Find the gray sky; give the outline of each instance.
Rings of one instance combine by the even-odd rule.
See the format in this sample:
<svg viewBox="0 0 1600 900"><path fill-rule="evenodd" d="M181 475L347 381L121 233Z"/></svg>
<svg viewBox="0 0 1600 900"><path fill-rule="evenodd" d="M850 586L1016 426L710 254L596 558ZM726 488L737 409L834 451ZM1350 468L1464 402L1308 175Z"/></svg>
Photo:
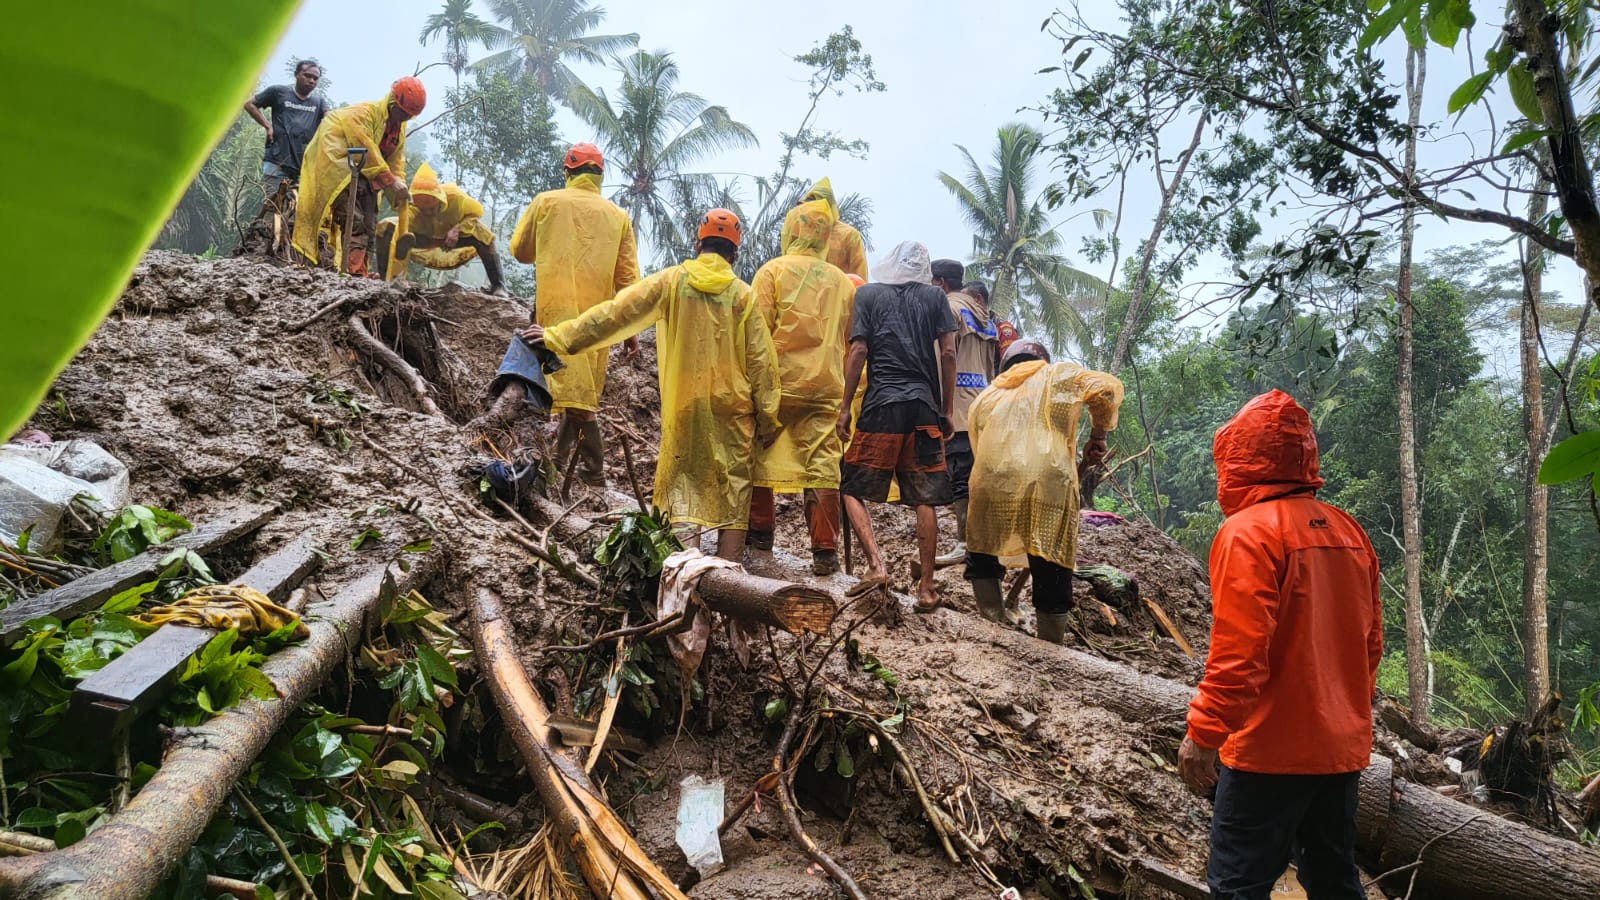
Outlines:
<svg viewBox="0 0 1600 900"><path fill-rule="evenodd" d="M1039 30L1055 3L880 0L874 2L823 0L803 5L804 13L783 12L777 4L748 4L737 8L704 0L609 0L604 33L638 32L643 49L672 51L682 71L680 88L725 106L761 137L760 149L725 153L700 165L701 171L765 175L776 169L780 131L793 131L806 108L804 71L791 59L848 22L870 54L887 92L826 98L817 124L872 144L868 159L801 160L795 173L806 179L828 174L839 192L862 192L875 202L870 261L900 240L922 240L935 256L970 257L971 239L955 202L935 178L939 170L961 175L960 143L984 163L992 151L997 127L1014 120L1040 124L1039 114L1023 108L1040 104L1060 81L1060 75L1037 75L1038 69L1059 63L1059 45ZM316 56L326 65L336 101L347 102L380 97L394 78L441 57L440 47L416 41L426 17L440 7L439 0L392 0L375 16L371 5L327 0L305 0L290 29L279 44L262 76L285 81L283 62L291 56ZM1490 152L1487 114L1476 109L1454 124L1446 114L1447 96L1468 74L1465 47L1453 53L1433 47L1423 119L1445 123L1445 136L1423 150L1423 161L1442 165ZM1149 228L1159 199L1149 179L1131 179L1123 232L1125 246L1133 248ZM1422 220L1418 250L1505 236L1495 227ZM1080 237L1094 227L1086 209L1115 203L1110 199L1059 211L1069 250L1076 258ZM1568 260L1553 262L1546 286L1573 300L1582 297L1576 267ZM427 119L439 110L453 75L437 66L422 75L431 95ZM586 128L564 110L558 118L565 139L592 139ZM613 88L615 77L600 67L579 67L579 75L595 87ZM1481 22L1474 34L1479 59L1500 22ZM1503 90L1490 106L1501 123L1516 116ZM1389 71L1403 73L1398 41L1393 41ZM1480 205L1498 203L1487 190L1476 191ZM1220 269L1190 273L1196 282L1214 277ZM487 4L479 2L477 13L488 18Z"/></svg>

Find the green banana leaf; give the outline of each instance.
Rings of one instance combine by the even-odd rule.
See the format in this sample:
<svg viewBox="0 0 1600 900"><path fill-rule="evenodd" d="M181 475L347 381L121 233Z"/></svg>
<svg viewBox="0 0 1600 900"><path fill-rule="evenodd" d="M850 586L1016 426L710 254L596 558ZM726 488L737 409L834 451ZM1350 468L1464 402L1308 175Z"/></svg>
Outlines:
<svg viewBox="0 0 1600 900"><path fill-rule="evenodd" d="M294 11L297 0L102 0L92 3L56 2L23 4L6 16L5 48L0 53L0 83L8 86L0 121L0 160L4 160L4 185L0 189L0 242L14 261L0 290L0 440L10 436L31 415L53 380L106 316L137 262L253 88L258 73Z"/></svg>

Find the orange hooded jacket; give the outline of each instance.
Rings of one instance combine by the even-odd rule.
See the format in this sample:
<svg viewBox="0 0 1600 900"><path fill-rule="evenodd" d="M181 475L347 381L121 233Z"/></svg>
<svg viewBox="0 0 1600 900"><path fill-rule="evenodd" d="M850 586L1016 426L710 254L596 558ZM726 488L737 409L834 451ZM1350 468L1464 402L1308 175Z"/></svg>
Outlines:
<svg viewBox="0 0 1600 900"><path fill-rule="evenodd" d="M1210 566L1214 624L1206 671L1187 714L1189 736L1203 748L1220 748L1220 760L1233 769L1264 774L1329 774L1359 771L1367 766L1372 744L1371 701L1383 643L1378 561L1365 532L1347 513L1314 498L1320 485L1316 439L1307 413L1287 394L1276 390L1250 400L1213 438L1219 502L1227 518L1211 545Z"/></svg>

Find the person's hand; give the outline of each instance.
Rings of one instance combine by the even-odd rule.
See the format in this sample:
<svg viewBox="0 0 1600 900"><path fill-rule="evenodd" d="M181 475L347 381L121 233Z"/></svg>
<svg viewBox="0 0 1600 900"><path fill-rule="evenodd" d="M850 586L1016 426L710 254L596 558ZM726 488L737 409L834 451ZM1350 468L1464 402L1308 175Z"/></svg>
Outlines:
<svg viewBox="0 0 1600 900"><path fill-rule="evenodd" d="M954 431L952 419L950 415L941 415L940 420L940 428L942 438L947 441L953 437Z"/></svg>
<svg viewBox="0 0 1600 900"><path fill-rule="evenodd" d="M1091 468L1102 464L1106 457L1108 450L1105 433L1097 430L1092 431L1084 446L1080 468Z"/></svg>
<svg viewBox="0 0 1600 900"><path fill-rule="evenodd" d="M525 343L531 346L543 346L545 335L545 331L543 327L537 324L533 324L519 332L518 335Z"/></svg>
<svg viewBox="0 0 1600 900"><path fill-rule="evenodd" d="M443 240L443 246L448 249L455 247L460 237L460 225L450 228Z"/></svg>
<svg viewBox="0 0 1600 900"><path fill-rule="evenodd" d="M624 356L624 361L631 361L637 357L641 351L640 343L637 337L629 337L623 342Z"/></svg>
<svg viewBox="0 0 1600 900"><path fill-rule="evenodd" d="M840 410L836 426L836 430L841 442L848 444L850 440L852 428L851 411L848 406Z"/></svg>
<svg viewBox="0 0 1600 900"><path fill-rule="evenodd" d="M1218 779L1218 750L1202 748L1186 735L1179 747L1178 754L1179 774L1183 781L1192 788L1205 789L1214 786Z"/></svg>
<svg viewBox="0 0 1600 900"><path fill-rule="evenodd" d="M270 144L273 143L275 134L273 126L270 121L265 126L266 143Z"/></svg>
<svg viewBox="0 0 1600 900"><path fill-rule="evenodd" d="M391 206L396 210L402 210L409 201L410 195L408 187L396 178L382 188Z"/></svg>

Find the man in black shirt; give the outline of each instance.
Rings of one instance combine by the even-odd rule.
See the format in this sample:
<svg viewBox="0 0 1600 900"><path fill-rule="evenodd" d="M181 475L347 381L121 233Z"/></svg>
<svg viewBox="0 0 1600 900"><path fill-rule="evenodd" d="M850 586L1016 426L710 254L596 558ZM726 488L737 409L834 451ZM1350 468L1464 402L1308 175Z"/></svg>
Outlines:
<svg viewBox="0 0 1600 900"><path fill-rule="evenodd" d="M952 503L952 488L944 457L944 442L953 432L951 419L955 392L955 322L943 290L932 285L929 254L923 245L908 241L897 246L871 270L879 281L857 289L845 373L845 397L854 396L865 364L869 379L853 441L850 405L841 410L838 426L841 439L849 443L842 468L841 488L852 527L860 538L870 564L863 583L886 583L887 572L863 501L885 502L892 479L898 483L902 503L916 507L918 544L921 569L916 610L929 612L940 605L933 581L937 534L935 507Z"/></svg>
<svg viewBox="0 0 1600 900"><path fill-rule="evenodd" d="M265 129L267 141L262 164L263 185L267 193L274 193L282 179L298 182L305 147L315 133L327 111L326 99L313 93L321 77L320 65L313 60L300 60L295 69L295 83L291 85L271 85L244 103L244 110ZM264 109L272 111L270 121L263 113Z"/></svg>

